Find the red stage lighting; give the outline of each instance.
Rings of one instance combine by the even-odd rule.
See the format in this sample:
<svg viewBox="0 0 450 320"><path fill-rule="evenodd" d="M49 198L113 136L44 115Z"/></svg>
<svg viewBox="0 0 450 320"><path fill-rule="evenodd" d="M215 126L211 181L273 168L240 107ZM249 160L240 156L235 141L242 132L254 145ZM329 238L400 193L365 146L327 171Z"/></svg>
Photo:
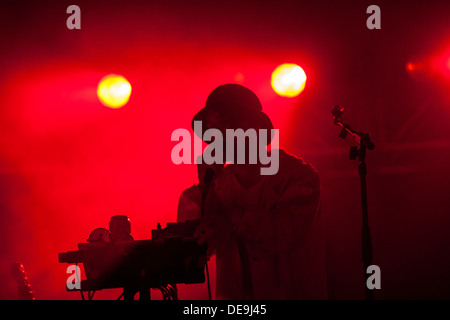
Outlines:
<svg viewBox="0 0 450 320"><path fill-rule="evenodd" d="M410 72L414 71L416 68L415 64L411 62L408 62L406 65L406 70Z"/></svg>
<svg viewBox="0 0 450 320"><path fill-rule="evenodd" d="M272 74L271 83L273 90L281 96L288 97L294 97L300 94L304 90L306 81L306 75L303 69L299 66L295 64L282 64L275 69Z"/></svg>
<svg viewBox="0 0 450 320"><path fill-rule="evenodd" d="M98 86L97 90L97 94L101 102L106 106L113 108L120 108L128 102L131 92L131 85L123 76L111 74L102 78Z"/></svg>

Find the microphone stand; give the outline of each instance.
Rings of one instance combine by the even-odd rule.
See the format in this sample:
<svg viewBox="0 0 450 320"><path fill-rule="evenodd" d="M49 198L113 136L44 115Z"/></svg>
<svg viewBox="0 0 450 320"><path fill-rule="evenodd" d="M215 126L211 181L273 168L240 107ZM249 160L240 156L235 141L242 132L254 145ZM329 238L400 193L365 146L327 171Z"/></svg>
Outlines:
<svg viewBox="0 0 450 320"><path fill-rule="evenodd" d="M366 150L373 150L375 146L371 140L368 133L363 133L357 132L351 128L351 126L343 122L342 115L344 113L344 109L336 105L332 111L334 124L341 127L342 129L339 135L340 138L345 139L348 134L351 134L359 147L354 146L350 148L350 153L349 155L351 160L355 160L359 159L359 172L361 188L362 218L361 240L362 260L364 267L364 274L366 274L368 268L372 263L372 248L371 233L369 225L368 214L367 193L366 182L367 168L365 160L366 158ZM369 289L366 283L365 288L365 292L366 300L373 300L373 290Z"/></svg>

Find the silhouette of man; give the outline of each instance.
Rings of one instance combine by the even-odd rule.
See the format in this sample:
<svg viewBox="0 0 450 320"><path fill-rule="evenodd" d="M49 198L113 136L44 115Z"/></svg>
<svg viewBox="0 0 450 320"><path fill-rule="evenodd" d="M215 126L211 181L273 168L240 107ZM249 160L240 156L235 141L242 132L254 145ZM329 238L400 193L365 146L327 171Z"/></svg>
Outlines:
<svg viewBox="0 0 450 320"><path fill-rule="evenodd" d="M243 164L237 163L236 156L240 150L235 150L232 159L224 146L222 152L230 164L198 164L199 183L184 191L180 196L178 208L178 222L199 219L200 223L195 233L199 243L208 243L208 255L216 254L216 299L327 299L325 260L325 248L319 204L320 192L318 175L314 169L300 159L279 149L278 170L274 175L262 175L260 170L263 165L260 160L253 164L247 161ZM211 92L206 101L206 106L195 115L192 121L202 121L203 131L212 128L219 129L226 141L226 129L266 129L270 132L273 126L266 114L262 112L262 106L256 95L246 87L234 84L227 84L218 87ZM249 161L249 151L245 158Z"/></svg>

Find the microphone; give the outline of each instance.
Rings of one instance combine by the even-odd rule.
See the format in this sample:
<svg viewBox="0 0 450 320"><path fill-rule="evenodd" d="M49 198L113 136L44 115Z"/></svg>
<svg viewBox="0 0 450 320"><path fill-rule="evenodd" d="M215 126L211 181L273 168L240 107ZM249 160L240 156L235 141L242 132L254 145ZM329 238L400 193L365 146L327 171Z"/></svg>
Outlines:
<svg viewBox="0 0 450 320"><path fill-rule="evenodd" d="M209 191L210 186L214 176L214 170L210 168L207 168L203 179L203 184L204 184L203 188L202 197L202 201L204 201Z"/></svg>
<svg viewBox="0 0 450 320"><path fill-rule="evenodd" d="M337 105L332 109L333 121L334 119L334 124L338 126L341 121L342 123L342 116L344 112L345 111L343 107L341 107L338 105Z"/></svg>
<svg viewBox="0 0 450 320"><path fill-rule="evenodd" d="M207 168L203 179L204 186L202 190L201 213L201 217L204 217L204 208L205 200L208 194L210 186L214 176L214 172L213 169L209 168Z"/></svg>
<svg viewBox="0 0 450 320"><path fill-rule="evenodd" d="M204 184L208 189L212 181L214 176L214 170L210 168L207 168L205 172L204 178L203 180Z"/></svg>

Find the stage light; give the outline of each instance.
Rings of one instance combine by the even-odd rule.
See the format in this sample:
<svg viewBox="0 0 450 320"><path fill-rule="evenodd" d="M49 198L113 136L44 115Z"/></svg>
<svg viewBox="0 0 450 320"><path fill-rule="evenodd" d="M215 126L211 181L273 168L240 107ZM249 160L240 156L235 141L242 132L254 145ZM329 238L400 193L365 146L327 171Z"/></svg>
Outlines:
<svg viewBox="0 0 450 320"><path fill-rule="evenodd" d="M306 75L303 69L299 66L295 64L282 64L275 69L272 74L271 80L271 84L274 91L281 96L288 97L294 97L300 94L304 90L306 81Z"/></svg>
<svg viewBox="0 0 450 320"><path fill-rule="evenodd" d="M411 72L415 70L416 68L417 67L413 64L415 63L409 62L406 64L406 70Z"/></svg>
<svg viewBox="0 0 450 320"><path fill-rule="evenodd" d="M113 108L119 108L125 105L129 100L131 92L131 86L129 82L122 76L113 74L110 74L101 79L98 86L97 90L97 94L101 102L106 106Z"/></svg>

